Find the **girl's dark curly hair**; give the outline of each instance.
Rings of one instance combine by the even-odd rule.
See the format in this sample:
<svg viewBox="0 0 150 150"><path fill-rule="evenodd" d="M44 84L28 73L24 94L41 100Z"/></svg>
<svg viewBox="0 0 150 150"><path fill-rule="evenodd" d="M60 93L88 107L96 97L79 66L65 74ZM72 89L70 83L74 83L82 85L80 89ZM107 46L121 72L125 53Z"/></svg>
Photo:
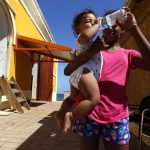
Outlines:
<svg viewBox="0 0 150 150"><path fill-rule="evenodd" d="M87 8L85 9L79 13L75 14L75 15L72 22L72 27L73 33L75 36L76 38L78 34L79 34L76 29L76 27L80 24L81 18L83 15L88 14L92 14L97 17L96 13L91 9L89 8Z"/></svg>

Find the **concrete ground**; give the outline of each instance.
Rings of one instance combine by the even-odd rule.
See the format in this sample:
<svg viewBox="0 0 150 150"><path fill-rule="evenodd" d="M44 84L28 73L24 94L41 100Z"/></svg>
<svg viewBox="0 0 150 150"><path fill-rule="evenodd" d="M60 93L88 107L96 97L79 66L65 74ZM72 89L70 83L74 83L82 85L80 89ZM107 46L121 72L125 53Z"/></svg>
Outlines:
<svg viewBox="0 0 150 150"><path fill-rule="evenodd" d="M73 133L68 134L70 135L65 135L60 131L58 131L55 122L54 115L56 111L57 111L61 104L61 102L38 102L35 101L31 102L31 110L29 111L25 109L23 110L25 110L24 114L20 114L16 112L11 113L7 114L7 113L3 115L0 113L0 150L79 150L79 146L78 135ZM130 146L130 150L137 150L138 148L138 141L137 137L132 134L131 137ZM142 146L142 150L150 150L150 148L143 144ZM101 143L100 150L104 150L104 148L102 142Z"/></svg>

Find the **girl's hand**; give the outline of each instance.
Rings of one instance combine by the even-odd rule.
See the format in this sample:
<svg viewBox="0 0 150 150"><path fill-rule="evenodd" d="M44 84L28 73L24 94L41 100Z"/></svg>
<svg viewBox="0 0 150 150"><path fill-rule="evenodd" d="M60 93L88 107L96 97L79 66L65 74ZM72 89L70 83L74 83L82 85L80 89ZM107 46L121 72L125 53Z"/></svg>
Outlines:
<svg viewBox="0 0 150 150"><path fill-rule="evenodd" d="M120 23L118 19L116 20L116 24L122 28L123 30L127 30L128 31L132 30L133 27L137 26L137 24L136 20L134 16L130 11L128 7L124 7L123 9L125 9L126 13L126 21L124 23Z"/></svg>

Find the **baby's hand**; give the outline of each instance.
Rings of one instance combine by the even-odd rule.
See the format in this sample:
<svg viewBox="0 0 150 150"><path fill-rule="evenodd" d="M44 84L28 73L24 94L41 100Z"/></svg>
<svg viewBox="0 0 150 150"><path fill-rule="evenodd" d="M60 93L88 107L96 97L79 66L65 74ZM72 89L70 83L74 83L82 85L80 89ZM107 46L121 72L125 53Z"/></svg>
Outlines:
<svg viewBox="0 0 150 150"><path fill-rule="evenodd" d="M100 18L98 18L95 20L95 24L99 24L100 27Z"/></svg>

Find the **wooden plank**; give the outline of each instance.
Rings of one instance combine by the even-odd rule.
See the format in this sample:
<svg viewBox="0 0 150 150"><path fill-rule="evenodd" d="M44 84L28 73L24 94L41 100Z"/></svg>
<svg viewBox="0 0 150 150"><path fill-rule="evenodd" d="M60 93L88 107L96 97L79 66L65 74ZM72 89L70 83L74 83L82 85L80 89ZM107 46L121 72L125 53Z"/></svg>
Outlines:
<svg viewBox="0 0 150 150"><path fill-rule="evenodd" d="M36 39L35 39L28 37L17 35L16 40L16 44L14 48L15 51L25 51L23 52L27 51L37 53L41 55L43 55L54 58L63 60L67 62L71 61L73 59L72 56L72 51L71 53L72 48L67 46L61 45L55 43L43 41ZM26 46L24 47L20 47L21 43L22 43Z"/></svg>
<svg viewBox="0 0 150 150"><path fill-rule="evenodd" d="M20 90L16 89L12 89L12 92L15 94L19 94L20 92Z"/></svg>
<svg viewBox="0 0 150 150"><path fill-rule="evenodd" d="M9 81L6 79L5 78L3 75L0 79L0 85L4 94L6 95L10 104L13 108L17 110L21 113L23 113L24 112L21 106L23 106L29 110L30 110L30 107L26 99L21 90L19 86L13 77L12 77L10 81Z"/></svg>
<svg viewBox="0 0 150 150"><path fill-rule="evenodd" d="M31 109L23 93L18 84L14 78L13 76L10 80L11 81L15 83L15 87L18 89L21 94L21 98L25 100L21 102L23 103L22 104L20 104L26 108L26 109L30 110ZM21 99L20 98L20 100L21 100Z"/></svg>
<svg viewBox="0 0 150 150"><path fill-rule="evenodd" d="M9 84L3 75L0 79L0 85L4 93L7 97L10 104L13 108L17 110L21 113L23 113L24 112L20 104L17 100L15 94L13 93L11 88Z"/></svg>
<svg viewBox="0 0 150 150"><path fill-rule="evenodd" d="M20 103L25 101L26 100L21 97L17 97L17 101Z"/></svg>
<svg viewBox="0 0 150 150"><path fill-rule="evenodd" d="M15 82L8 80L9 85L15 85Z"/></svg>
<svg viewBox="0 0 150 150"><path fill-rule="evenodd" d="M28 43L33 43L38 45L38 43L41 47L46 46L50 46L50 47L62 50L67 51L71 51L72 48L67 46L62 45L50 42L42 41L43 40L34 39L32 38L19 35L17 35L17 40L19 41L23 40L22 41L30 42ZM19 45L16 45L17 48L19 48Z"/></svg>

